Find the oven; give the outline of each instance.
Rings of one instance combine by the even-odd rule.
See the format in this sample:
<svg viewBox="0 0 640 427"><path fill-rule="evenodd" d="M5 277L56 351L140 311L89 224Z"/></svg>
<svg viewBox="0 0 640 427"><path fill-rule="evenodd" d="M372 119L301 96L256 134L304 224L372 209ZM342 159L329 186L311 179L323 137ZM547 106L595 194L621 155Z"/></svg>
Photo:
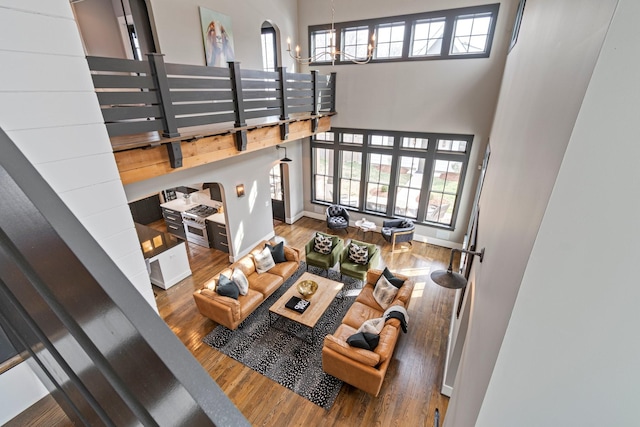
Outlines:
<svg viewBox="0 0 640 427"><path fill-rule="evenodd" d="M209 248L210 246L206 225L206 218L211 215L217 212L217 209L213 207L205 205L199 205L182 213L183 222L187 241L202 246Z"/></svg>

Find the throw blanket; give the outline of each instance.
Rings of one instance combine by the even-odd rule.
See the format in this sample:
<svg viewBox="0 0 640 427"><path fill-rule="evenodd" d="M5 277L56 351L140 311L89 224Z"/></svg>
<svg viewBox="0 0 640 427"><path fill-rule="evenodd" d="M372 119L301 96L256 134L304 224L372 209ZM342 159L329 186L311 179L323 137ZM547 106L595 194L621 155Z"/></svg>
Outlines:
<svg viewBox="0 0 640 427"><path fill-rule="evenodd" d="M408 319L409 319L408 314L405 308L399 305L395 305L390 307L384 312L383 317L379 318L370 319L364 322L356 332L356 333L363 332L371 333L379 335L382 330L387 319L392 318L396 318L400 320L403 332L407 333Z"/></svg>

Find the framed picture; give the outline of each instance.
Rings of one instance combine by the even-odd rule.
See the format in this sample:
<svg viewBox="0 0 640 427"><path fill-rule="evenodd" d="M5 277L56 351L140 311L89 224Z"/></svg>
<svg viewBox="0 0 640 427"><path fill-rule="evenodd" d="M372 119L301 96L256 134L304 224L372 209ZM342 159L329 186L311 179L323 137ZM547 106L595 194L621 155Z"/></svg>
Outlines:
<svg viewBox="0 0 640 427"><path fill-rule="evenodd" d="M518 6L516 17L512 33L509 51L514 47L517 41L520 28L523 16L526 0L520 0Z"/></svg>
<svg viewBox="0 0 640 427"><path fill-rule="evenodd" d="M233 34L231 22L231 18L223 14L201 7L199 8L202 28L206 65L217 67L228 67L228 62L233 61L235 57L234 52Z"/></svg>

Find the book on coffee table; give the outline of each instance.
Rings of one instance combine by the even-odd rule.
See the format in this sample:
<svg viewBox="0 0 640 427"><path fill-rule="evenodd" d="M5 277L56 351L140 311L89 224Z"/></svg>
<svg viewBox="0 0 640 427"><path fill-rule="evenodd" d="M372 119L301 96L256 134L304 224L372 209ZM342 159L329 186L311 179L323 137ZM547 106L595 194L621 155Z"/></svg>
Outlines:
<svg viewBox="0 0 640 427"><path fill-rule="evenodd" d="M310 304L310 302L301 298L293 296L290 299L285 305L285 307L298 312L298 313L302 313L307 309Z"/></svg>

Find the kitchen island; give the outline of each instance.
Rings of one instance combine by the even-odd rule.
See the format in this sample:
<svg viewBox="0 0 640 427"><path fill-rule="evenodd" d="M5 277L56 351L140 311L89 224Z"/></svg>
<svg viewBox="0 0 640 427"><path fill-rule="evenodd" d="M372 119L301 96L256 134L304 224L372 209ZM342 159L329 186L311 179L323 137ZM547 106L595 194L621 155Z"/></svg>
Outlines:
<svg viewBox="0 0 640 427"><path fill-rule="evenodd" d="M147 268L150 278L151 283L166 290L192 274L187 255L185 242L168 233L162 232L141 224L135 223L136 230Z"/></svg>

